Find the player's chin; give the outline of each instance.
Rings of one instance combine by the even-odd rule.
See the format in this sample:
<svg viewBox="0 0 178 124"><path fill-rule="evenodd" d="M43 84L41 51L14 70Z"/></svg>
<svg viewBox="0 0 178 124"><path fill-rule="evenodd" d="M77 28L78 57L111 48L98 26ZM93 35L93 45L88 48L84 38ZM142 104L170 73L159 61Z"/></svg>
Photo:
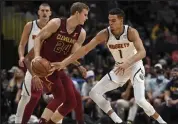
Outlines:
<svg viewBox="0 0 178 124"><path fill-rule="evenodd" d="M85 22L82 22L79 24L84 25Z"/></svg>
<svg viewBox="0 0 178 124"><path fill-rule="evenodd" d="M113 29L115 28L110 26L110 29L113 30L115 30Z"/></svg>
<svg viewBox="0 0 178 124"><path fill-rule="evenodd" d="M114 28L111 28L112 33L114 30L115 32Z"/></svg>

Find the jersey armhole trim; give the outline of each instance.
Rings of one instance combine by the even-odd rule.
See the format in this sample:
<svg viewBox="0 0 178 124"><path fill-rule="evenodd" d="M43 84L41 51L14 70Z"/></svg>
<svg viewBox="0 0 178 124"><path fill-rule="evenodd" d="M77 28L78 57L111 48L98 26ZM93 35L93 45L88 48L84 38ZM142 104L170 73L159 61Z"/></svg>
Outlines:
<svg viewBox="0 0 178 124"><path fill-rule="evenodd" d="M36 24L39 29L43 29L38 25L37 20L35 20Z"/></svg>
<svg viewBox="0 0 178 124"><path fill-rule="evenodd" d="M106 28L107 30L108 36L106 42L107 43L109 39L110 34L109 31L108 27Z"/></svg>
<svg viewBox="0 0 178 124"><path fill-rule="evenodd" d="M112 80L110 73L109 72L107 73L108 75L111 82Z"/></svg>
<svg viewBox="0 0 178 124"><path fill-rule="evenodd" d="M31 34L33 26L33 20L32 23L31 28L29 34L30 35Z"/></svg>
<svg viewBox="0 0 178 124"><path fill-rule="evenodd" d="M56 31L52 33L52 35L56 32L61 31L59 30L63 30L61 26L62 24L63 26L62 22L63 23L62 21L66 18L59 18L60 20L60 25Z"/></svg>
<svg viewBox="0 0 178 124"><path fill-rule="evenodd" d="M30 31L28 35L28 39L26 47L27 46L26 48L28 52L28 50L29 38L33 28L33 20L32 23Z"/></svg>
<svg viewBox="0 0 178 124"><path fill-rule="evenodd" d="M128 25L127 34L127 38L129 42L133 42L129 39L129 34L128 36L129 31L129 27Z"/></svg>

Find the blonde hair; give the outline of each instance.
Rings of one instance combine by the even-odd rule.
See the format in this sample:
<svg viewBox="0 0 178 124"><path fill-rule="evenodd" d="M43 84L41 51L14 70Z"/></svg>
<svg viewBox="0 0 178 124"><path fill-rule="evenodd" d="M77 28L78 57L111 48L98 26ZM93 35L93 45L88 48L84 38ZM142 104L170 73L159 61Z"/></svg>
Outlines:
<svg viewBox="0 0 178 124"><path fill-rule="evenodd" d="M73 15L78 11L80 14L84 8L85 9L89 11L89 9L88 5L84 4L86 3L78 2L74 2L76 3L73 3L70 9L71 15Z"/></svg>

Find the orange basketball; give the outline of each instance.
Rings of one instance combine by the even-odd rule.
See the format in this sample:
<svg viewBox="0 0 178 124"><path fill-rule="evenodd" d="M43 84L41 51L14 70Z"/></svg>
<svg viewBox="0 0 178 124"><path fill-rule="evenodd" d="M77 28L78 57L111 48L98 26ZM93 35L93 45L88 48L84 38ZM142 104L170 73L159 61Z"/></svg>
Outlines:
<svg viewBox="0 0 178 124"><path fill-rule="evenodd" d="M35 74L36 75L40 77L44 77L48 75L49 73L49 71L51 68L50 62L44 58L36 58L38 59L34 59L36 60L32 62L32 70Z"/></svg>

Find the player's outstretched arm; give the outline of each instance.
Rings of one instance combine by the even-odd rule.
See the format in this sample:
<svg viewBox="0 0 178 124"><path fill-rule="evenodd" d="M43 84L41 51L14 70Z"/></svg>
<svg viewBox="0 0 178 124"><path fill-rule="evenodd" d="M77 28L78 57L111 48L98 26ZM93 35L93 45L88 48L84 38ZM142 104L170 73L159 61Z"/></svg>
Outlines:
<svg viewBox="0 0 178 124"><path fill-rule="evenodd" d="M105 29L101 31L89 42L89 43L79 49L70 56L62 61L60 66L62 67L60 68L63 68L67 66L71 63L72 63L80 58L85 55L99 44L103 42L106 42L108 37L108 33L106 29Z"/></svg>
<svg viewBox="0 0 178 124"><path fill-rule="evenodd" d="M18 48L19 62L19 66L23 67L24 66L23 63L24 59L25 47L27 43L29 36L29 35L31 31L32 26L32 22L28 22L24 27L21 37L21 38Z"/></svg>
<svg viewBox="0 0 178 124"><path fill-rule="evenodd" d="M141 39L137 30L133 28L129 28L128 36L130 41L132 41L137 51L137 52L134 56L127 60L127 62L130 66L131 65L138 61L142 59L146 56L146 52Z"/></svg>
<svg viewBox="0 0 178 124"><path fill-rule="evenodd" d="M56 32L60 25L60 20L59 18L55 18L50 21L48 23L39 33L35 39L34 46L34 51L35 57L36 57L40 56L40 52L41 46L43 41L49 37L55 32Z"/></svg>

